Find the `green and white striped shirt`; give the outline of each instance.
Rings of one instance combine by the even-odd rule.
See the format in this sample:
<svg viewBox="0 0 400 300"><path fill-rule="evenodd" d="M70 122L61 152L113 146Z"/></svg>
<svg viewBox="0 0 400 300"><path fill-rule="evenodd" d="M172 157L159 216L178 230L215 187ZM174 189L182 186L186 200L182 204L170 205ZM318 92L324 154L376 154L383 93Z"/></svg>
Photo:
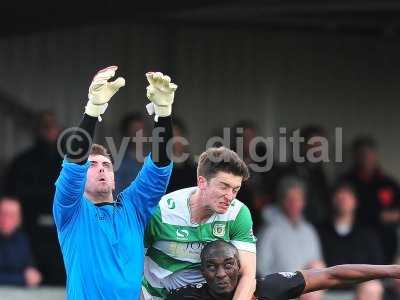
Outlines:
<svg viewBox="0 0 400 300"><path fill-rule="evenodd" d="M256 253L256 240L253 234L251 214L246 205L235 198L225 214L213 214L205 223L197 224L192 224L188 203L190 197L198 188L194 187L179 190L163 196L146 230L145 237L145 246L147 250L144 266L144 275L142 283L145 299L163 299L169 290L192 284L200 283L205 281L200 271L200 253L205 243L219 239L230 241L240 250Z"/></svg>

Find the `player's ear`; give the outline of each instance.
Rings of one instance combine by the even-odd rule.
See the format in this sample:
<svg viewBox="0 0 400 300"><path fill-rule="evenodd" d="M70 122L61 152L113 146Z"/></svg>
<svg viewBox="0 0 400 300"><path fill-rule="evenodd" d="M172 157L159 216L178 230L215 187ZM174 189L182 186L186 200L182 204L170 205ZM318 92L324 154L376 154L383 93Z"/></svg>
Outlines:
<svg viewBox="0 0 400 300"><path fill-rule="evenodd" d="M198 176L197 180L198 186L201 190L206 188L207 186L207 180L206 178L202 176Z"/></svg>

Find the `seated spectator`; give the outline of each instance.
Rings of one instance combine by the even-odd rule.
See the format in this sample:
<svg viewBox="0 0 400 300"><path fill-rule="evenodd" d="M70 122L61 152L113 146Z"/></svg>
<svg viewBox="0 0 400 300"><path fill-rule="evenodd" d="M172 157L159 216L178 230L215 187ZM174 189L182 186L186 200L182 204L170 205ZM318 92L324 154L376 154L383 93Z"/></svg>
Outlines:
<svg viewBox="0 0 400 300"><path fill-rule="evenodd" d="M264 276L275 272L296 270L301 269L323 267L322 255L318 236L312 225L303 218L303 211L305 204L305 187L303 182L299 179L295 177L287 177L282 179L278 186L277 197L279 207L271 223L258 235L259 239L257 246L257 253L266 253L269 255L257 255L257 271L259 275ZM321 295L312 294L314 295L307 295L307 299L321 299Z"/></svg>
<svg viewBox="0 0 400 300"><path fill-rule="evenodd" d="M400 278L400 266L349 265L341 265L323 269L275 273L259 279L256 284L257 288L256 293L257 299L264 300L270 300L291 299L310 292L344 285L354 281L361 282L374 279L383 278ZM171 291L166 299L169 300L231 300L238 284L238 280L240 275L240 263L238 251L234 245L224 240L217 240L207 244L202 250L201 255L201 271L207 283L201 284L191 285Z"/></svg>
<svg viewBox="0 0 400 300"><path fill-rule="evenodd" d="M341 264L383 264L383 253L376 235L373 231L367 229L359 225L356 221L356 210L358 201L351 186L346 183L341 183L336 186L333 194L332 203L334 213L331 220L319 227L320 238L325 262L329 266ZM382 299L383 293L383 289L382 284L378 281L370 281L360 285L356 289L356 295L358 300L375 300Z"/></svg>
<svg viewBox="0 0 400 300"><path fill-rule="evenodd" d="M304 158L304 161L296 161L296 157L294 156L292 161L287 167L280 171L282 177L291 176L296 176L303 180L306 188L304 215L307 220L313 224L318 224L326 220L328 214L329 192L329 185L326 176L323 163L324 149L324 144L320 141L327 138L325 129L317 125L309 125L300 129L299 137L304 139L304 141L300 143L299 158Z"/></svg>
<svg viewBox="0 0 400 300"><path fill-rule="evenodd" d="M351 170L343 176L342 181L348 182L354 187L359 203L358 215L359 219L363 225L371 226L377 231L380 242L382 245L384 256L384 263L389 264L394 262L397 250L397 228L400 221L400 190L397 182L386 174L379 164L378 149L375 140L367 136L363 136L356 139L353 144L353 148L354 164Z"/></svg>
<svg viewBox="0 0 400 300"><path fill-rule="evenodd" d="M187 130L183 122L178 118L174 117L173 130L174 138L173 149L172 147L173 155L172 159L174 162L174 166L166 194L183 188L194 187L197 183L196 170L197 170L192 154L190 153L189 146L184 143L182 143L182 139L187 137Z"/></svg>
<svg viewBox="0 0 400 300"><path fill-rule="evenodd" d="M65 273L61 253L58 245L56 229L52 217L52 205L55 188L54 184L60 171L62 157L57 149L57 140L60 133L61 129L55 114L50 111L43 111L37 114L35 133L35 140L34 144L15 158L9 166L4 178L5 179L4 192L9 195L16 195L21 200L23 212L25 229L31 240L32 244L32 249L39 268L42 272L45 285L63 285L65 282Z"/></svg>
<svg viewBox="0 0 400 300"><path fill-rule="evenodd" d="M19 201L15 198L7 196L0 197L0 285L14 285L34 287L40 284L42 280L41 274L33 265L32 254L27 236L19 230L22 220L21 207Z"/></svg>

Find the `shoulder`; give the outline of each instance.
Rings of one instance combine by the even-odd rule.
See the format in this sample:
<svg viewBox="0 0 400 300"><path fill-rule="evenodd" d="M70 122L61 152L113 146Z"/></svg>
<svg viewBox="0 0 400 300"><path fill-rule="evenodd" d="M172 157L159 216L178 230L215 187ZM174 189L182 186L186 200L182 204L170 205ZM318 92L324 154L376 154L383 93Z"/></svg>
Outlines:
<svg viewBox="0 0 400 300"><path fill-rule="evenodd" d="M180 189L164 195L161 199L161 201L171 198L175 200L185 199L191 195L195 190L196 192L197 187L190 187L186 188Z"/></svg>
<svg viewBox="0 0 400 300"><path fill-rule="evenodd" d="M381 182L381 184L396 187L398 186L398 183L392 175L388 173L384 170L380 168L379 167L376 171L375 175L375 179Z"/></svg>
<svg viewBox="0 0 400 300"><path fill-rule="evenodd" d="M218 221L236 221L237 219L241 220L244 219L252 221L251 220L251 214L249 209L244 203L237 199L234 199L225 213L221 214L218 215Z"/></svg>
<svg viewBox="0 0 400 300"><path fill-rule="evenodd" d="M175 225L187 226L190 221L188 210L188 200L190 196L196 189L196 187L181 189L165 195L162 197L159 203L157 212L159 216L160 221L164 223Z"/></svg>
<svg viewBox="0 0 400 300"><path fill-rule="evenodd" d="M282 272L271 274L257 281L257 288L256 292L257 296L261 299L291 299L296 298L300 296L304 290L305 286L305 281L304 277L301 272Z"/></svg>
<svg viewBox="0 0 400 300"><path fill-rule="evenodd" d="M302 227L302 233L305 235L310 236L308 237L318 239L318 235L317 231L314 226L310 223L306 221L301 221L303 222Z"/></svg>

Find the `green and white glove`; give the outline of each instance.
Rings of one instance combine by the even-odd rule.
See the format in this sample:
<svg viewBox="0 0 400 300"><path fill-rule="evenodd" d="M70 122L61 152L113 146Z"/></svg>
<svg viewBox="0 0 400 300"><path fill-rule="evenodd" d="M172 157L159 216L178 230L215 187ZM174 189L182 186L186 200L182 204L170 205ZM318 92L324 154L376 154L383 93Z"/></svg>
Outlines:
<svg viewBox="0 0 400 300"><path fill-rule="evenodd" d="M88 92L88 99L89 99L85 108L85 113L93 117L98 117L99 121L102 121L101 116L105 111L111 98L121 87L125 86L125 78L119 77L113 81L107 81L113 77L114 77L115 73L118 68L117 66L111 66L97 72L93 79Z"/></svg>
<svg viewBox="0 0 400 300"><path fill-rule="evenodd" d="M178 86L172 82L170 77L159 72L147 72L146 76L150 86L147 86L147 98L152 102L146 106L148 112L151 116L155 112L155 119L157 122L158 117L165 117L171 115L172 111L172 106L174 99L174 94Z"/></svg>

